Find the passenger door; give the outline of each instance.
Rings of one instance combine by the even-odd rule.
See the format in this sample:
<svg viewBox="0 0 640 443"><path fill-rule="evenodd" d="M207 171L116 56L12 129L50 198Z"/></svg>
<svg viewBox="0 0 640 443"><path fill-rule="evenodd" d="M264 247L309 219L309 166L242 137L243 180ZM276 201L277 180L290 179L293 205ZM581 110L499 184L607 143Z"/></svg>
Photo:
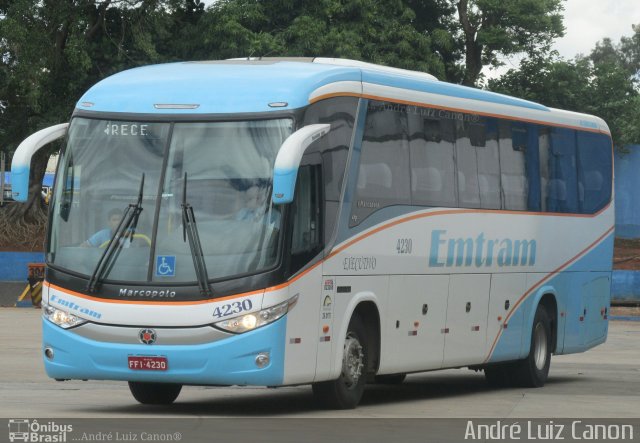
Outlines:
<svg viewBox="0 0 640 443"><path fill-rule="evenodd" d="M283 255L289 281L289 298L298 295L297 303L287 318L286 355L285 362L286 384L307 383L315 379L316 370L326 374L329 364L331 343L320 342L321 338L330 335L323 332L323 325L331 325L331 316L326 314L332 312L331 299L332 288L323 294L322 281L322 266L312 266L320 260L324 245L323 240L321 198L321 168L319 164L319 154L304 155L302 164L298 172L294 200L289 208L288 219L284 225L288 233L288 248ZM330 296L326 307L322 309L323 295ZM325 318L320 318L325 313Z"/></svg>

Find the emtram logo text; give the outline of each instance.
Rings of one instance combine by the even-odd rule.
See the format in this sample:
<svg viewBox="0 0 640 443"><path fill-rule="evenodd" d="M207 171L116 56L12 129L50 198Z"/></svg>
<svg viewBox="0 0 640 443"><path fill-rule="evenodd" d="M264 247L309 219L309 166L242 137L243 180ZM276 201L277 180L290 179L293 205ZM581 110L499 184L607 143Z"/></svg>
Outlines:
<svg viewBox="0 0 640 443"><path fill-rule="evenodd" d="M491 238L487 238L484 233L480 233L474 238L463 238L447 237L447 230L433 230L431 234L431 242L429 260L429 267L468 267L472 266L479 267L489 267L495 264L500 267L513 266L534 266L536 259L537 245L536 240L522 240Z"/></svg>

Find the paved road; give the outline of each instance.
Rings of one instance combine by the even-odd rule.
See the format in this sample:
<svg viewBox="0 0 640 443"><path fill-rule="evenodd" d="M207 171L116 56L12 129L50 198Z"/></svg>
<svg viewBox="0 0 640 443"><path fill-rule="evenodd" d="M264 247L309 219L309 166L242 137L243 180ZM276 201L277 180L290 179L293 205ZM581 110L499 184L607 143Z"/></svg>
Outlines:
<svg viewBox="0 0 640 443"><path fill-rule="evenodd" d="M0 397L0 417L49 417L68 418L91 417L147 417L170 416L193 417L360 417L365 418L394 417L488 417L511 418L561 417L598 418L613 417L622 418L640 417L640 322L611 322L608 342L584 354L553 357L549 382L543 389L515 389L493 390L485 386L483 374L463 369L411 375L403 385L395 387L373 385L368 387L360 407L352 411L325 411L315 407L309 386L273 389L261 388L219 388L185 387L176 403L170 407L152 407L139 405L132 398L124 382L55 382L45 375L40 356L40 312L34 309L1 308L0 313Z"/></svg>

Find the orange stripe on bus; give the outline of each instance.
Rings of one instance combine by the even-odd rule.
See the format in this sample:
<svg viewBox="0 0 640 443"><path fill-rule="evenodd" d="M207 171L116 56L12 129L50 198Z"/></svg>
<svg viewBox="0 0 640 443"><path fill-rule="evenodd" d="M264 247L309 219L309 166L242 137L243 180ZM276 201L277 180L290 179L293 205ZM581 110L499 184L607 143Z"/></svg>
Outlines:
<svg viewBox="0 0 640 443"><path fill-rule="evenodd" d="M594 214L574 214L558 213L536 212L505 210L475 209L461 209L439 210L431 212L415 214L403 218L383 225L359 236L352 240L348 241L345 245L338 248L324 259L327 260L345 249L366 238L382 231L400 224L418 219L439 215L466 214L503 214L516 215L539 216L574 217L579 218L594 218L610 207L611 200L606 206Z"/></svg>
<svg viewBox="0 0 640 443"><path fill-rule="evenodd" d="M264 293L272 292L286 288L331 258L357 243L371 236L400 224L422 218L440 215L463 214L498 214L549 216L573 217L586 218L592 218L598 215L607 209L611 205L611 201L607 205L595 214L573 214L551 213L517 211L495 210L461 209L440 210L431 212L415 214L390 222L354 238L342 246L332 251L328 256L314 264L288 281L278 285L259 290L236 294L211 300L165 302L167 301L148 301L126 300L106 299L94 297L73 291L68 290L52 284L45 282L45 285L52 288L68 294L92 301L119 304L160 305L166 306L169 305L192 305L209 304L254 295L264 291Z"/></svg>
<svg viewBox="0 0 640 443"><path fill-rule="evenodd" d="M181 306L186 305L192 305L209 304L255 295L261 293L273 292L287 287L320 265L324 261L320 261L294 277L290 280L279 285L253 291L231 295L210 300L190 301L178 301L174 302L160 301L116 300L118 299L105 299L91 296L63 288L44 281L44 285L62 292L68 294L91 301L119 304L152 305L157 305L168 306L177 305Z"/></svg>
<svg viewBox="0 0 640 443"><path fill-rule="evenodd" d="M178 301L174 302L158 301L147 301L127 300L107 299L95 297L69 290L45 281L45 285L53 289L58 290L66 294L72 295L87 300L106 303L119 304L151 305L157 305L168 306L177 305L181 306L186 305L194 305L209 304L236 298L254 295L262 293L264 289L218 298L211 300L189 301Z"/></svg>
<svg viewBox="0 0 640 443"><path fill-rule="evenodd" d="M610 133L599 129L590 128L579 126L556 123L526 118L522 118L501 114L496 114L492 113L475 111L467 109L442 106L423 102L417 102L368 94L361 94L350 92L336 92L322 95L309 100L310 104L326 99L330 98L347 96L352 97L363 98L415 106L428 107L436 109L473 114L488 117L499 118L514 121L519 121L564 128L579 129L583 131L604 134L610 136Z"/></svg>

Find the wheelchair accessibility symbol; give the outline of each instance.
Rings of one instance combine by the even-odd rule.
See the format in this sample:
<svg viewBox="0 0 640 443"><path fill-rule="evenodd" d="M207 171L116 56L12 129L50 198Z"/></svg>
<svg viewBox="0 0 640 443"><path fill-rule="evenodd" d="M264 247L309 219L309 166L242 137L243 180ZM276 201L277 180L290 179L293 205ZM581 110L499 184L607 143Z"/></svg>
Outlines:
<svg viewBox="0 0 640 443"><path fill-rule="evenodd" d="M176 256L156 256L156 276L163 277L175 277L175 272Z"/></svg>

